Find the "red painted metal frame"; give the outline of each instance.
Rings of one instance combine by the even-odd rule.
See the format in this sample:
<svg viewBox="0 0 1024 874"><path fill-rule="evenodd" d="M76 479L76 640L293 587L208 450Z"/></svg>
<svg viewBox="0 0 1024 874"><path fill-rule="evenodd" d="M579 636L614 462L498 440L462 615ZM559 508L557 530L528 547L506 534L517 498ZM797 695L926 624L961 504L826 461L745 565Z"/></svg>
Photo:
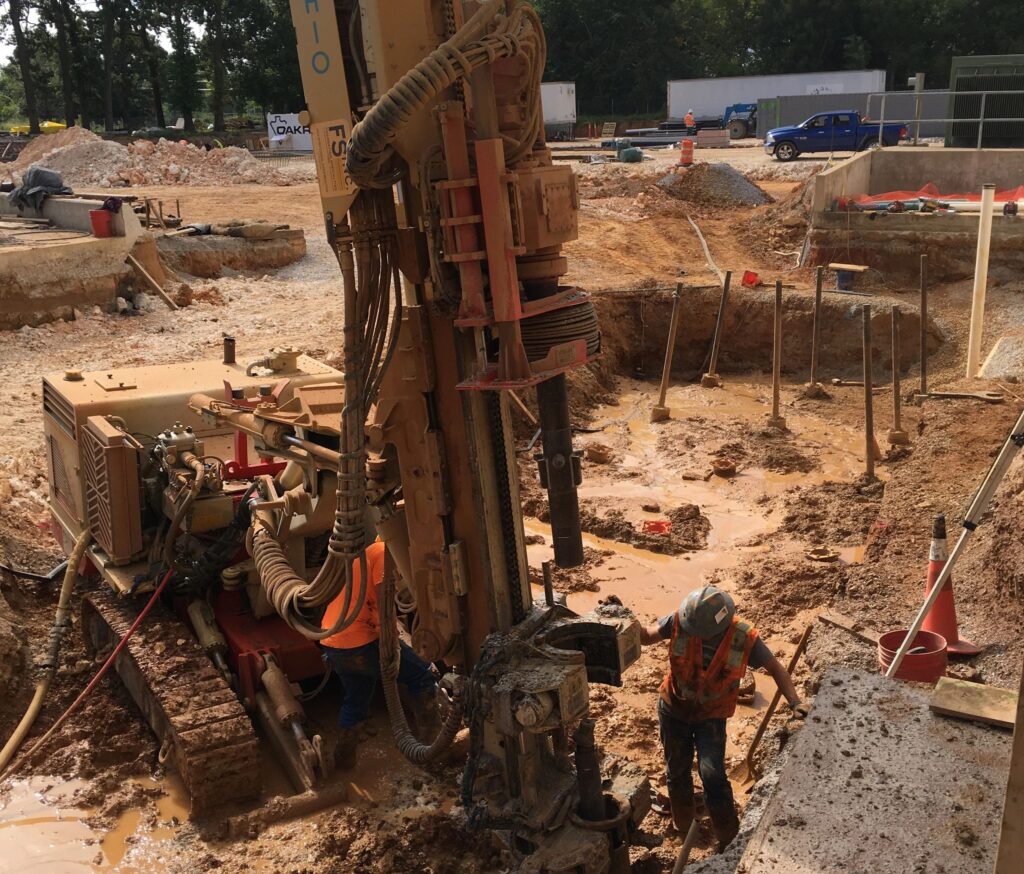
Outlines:
<svg viewBox="0 0 1024 874"><path fill-rule="evenodd" d="M265 461L249 465L248 450L249 435L237 430L234 435L234 459L226 460L224 466L224 478L228 480L251 479L263 475L273 475L284 469L286 462ZM254 409L266 399L262 397L237 399L233 397L233 390L229 381L224 380L224 390L225 400L237 408ZM286 378L278 381L272 389L270 397L276 402L290 380Z"/></svg>

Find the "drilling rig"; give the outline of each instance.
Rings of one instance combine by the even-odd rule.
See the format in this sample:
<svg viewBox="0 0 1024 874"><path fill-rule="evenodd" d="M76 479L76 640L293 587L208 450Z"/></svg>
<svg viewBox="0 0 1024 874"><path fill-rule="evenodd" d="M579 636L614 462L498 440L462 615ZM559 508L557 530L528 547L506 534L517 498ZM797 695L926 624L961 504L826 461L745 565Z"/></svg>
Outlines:
<svg viewBox="0 0 1024 874"><path fill-rule="evenodd" d="M339 371L285 348L238 363L232 340L218 360L81 374L52 374L43 383L52 513L66 550L89 539L85 555L102 581L87 595L82 624L96 647L123 637L137 619L140 601L156 590L162 603L139 626L115 665L161 743L161 757L181 773L196 812L258 794L258 730L298 791L317 791L332 779L330 745L306 716L294 684L315 683L325 671L316 642L348 625L359 612L369 584L358 560L377 535L386 543L393 596L382 613L382 674L397 746L413 762L426 763L445 750L463 725L470 731L461 800L469 823L503 835L523 871L595 873L627 871L630 838L649 808L648 780L634 765L602 774L588 717L589 683L620 685L623 671L640 656L640 626L627 609L609 605L579 616L550 597L534 597L527 575L519 471L510 421L510 393L536 391L542 451L535 456L540 483L548 493L554 563L573 568L584 561L577 492L582 475L580 454L572 449L566 375L600 356L601 339L594 307L585 292L562 283L569 268L561 247L578 236L578 194L571 169L554 163L543 138L540 81L545 66L544 34L536 12L521 0L291 0L306 105L303 122L311 128L326 235L339 264L344 365ZM452 701L436 738L417 738L407 729L385 660L395 659L383 641L384 614L400 613L415 650L444 671ZM333 628L321 627L324 608L341 594L345 599Z"/></svg>

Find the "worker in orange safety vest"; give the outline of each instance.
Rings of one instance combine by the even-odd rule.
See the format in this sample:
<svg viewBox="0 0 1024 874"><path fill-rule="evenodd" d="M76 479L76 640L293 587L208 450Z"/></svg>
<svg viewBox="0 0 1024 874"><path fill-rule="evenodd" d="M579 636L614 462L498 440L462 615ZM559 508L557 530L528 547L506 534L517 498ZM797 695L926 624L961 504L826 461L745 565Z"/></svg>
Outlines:
<svg viewBox="0 0 1024 874"><path fill-rule="evenodd" d="M641 639L644 646L669 639L669 669L660 687L658 707L660 735L666 759L667 782L673 822L680 835L685 836L696 814L692 773L695 751L706 804L721 852L736 836L739 826L732 790L725 770L726 721L734 714L741 682L748 667L765 669L773 678L796 716L802 718L807 712L787 671L761 640L755 627L737 618L732 596L712 586L705 586L687 595L677 610L642 630Z"/></svg>
<svg viewBox="0 0 1024 874"><path fill-rule="evenodd" d="M696 128L696 123L692 108L689 109L684 118L684 124L686 129L686 133L691 134L695 132Z"/></svg>
<svg viewBox="0 0 1024 874"><path fill-rule="evenodd" d="M355 766L360 727L368 719L371 700L381 677L379 640L380 632L378 589L384 578L385 544L378 540L364 550L367 564L366 595L359 613L349 626L321 641L324 659L340 679L344 692L338 723L339 733L335 753L335 766L341 770L349 770ZM429 664L402 640L397 681L409 691L418 735L429 742L437 732L439 721L436 678ZM321 629L330 629L337 620L344 606L345 592L341 592L328 606L321 620ZM360 580L361 559L356 559L352 567L352 580Z"/></svg>

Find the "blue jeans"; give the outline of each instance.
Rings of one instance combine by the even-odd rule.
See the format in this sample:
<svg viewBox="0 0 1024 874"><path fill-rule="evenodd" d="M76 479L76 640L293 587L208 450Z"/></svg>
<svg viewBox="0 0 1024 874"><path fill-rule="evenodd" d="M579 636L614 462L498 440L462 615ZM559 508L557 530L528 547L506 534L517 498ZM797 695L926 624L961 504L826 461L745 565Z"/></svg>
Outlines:
<svg viewBox="0 0 1024 874"><path fill-rule="evenodd" d="M373 641L362 646L348 649L323 647L323 657L340 679L344 690L344 696L339 715L338 723L341 728L353 728L368 719L371 702L380 678L379 641ZM436 681L428 663L422 659L403 641L400 645L400 658L398 680L416 697L436 691Z"/></svg>
<svg viewBox="0 0 1024 874"><path fill-rule="evenodd" d="M689 722L674 716L665 703L659 700L658 707L660 735L666 758L668 790L671 794L681 798L692 798L693 788L692 770L695 751L706 804L709 811L732 810L733 794L725 769L726 718Z"/></svg>

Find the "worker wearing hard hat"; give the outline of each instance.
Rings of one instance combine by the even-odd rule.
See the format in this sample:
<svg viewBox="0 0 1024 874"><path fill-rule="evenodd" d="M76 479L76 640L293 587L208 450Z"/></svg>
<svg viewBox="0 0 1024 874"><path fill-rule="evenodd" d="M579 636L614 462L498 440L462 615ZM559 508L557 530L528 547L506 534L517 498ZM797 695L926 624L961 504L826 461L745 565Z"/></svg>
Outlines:
<svg viewBox="0 0 1024 874"><path fill-rule="evenodd" d="M692 109L689 108L684 118L684 123L687 133L694 133L696 128L696 122Z"/></svg>
<svg viewBox="0 0 1024 874"><path fill-rule="evenodd" d="M367 568L365 600L355 620L345 628L321 641L325 660L340 679L344 693L338 721L339 734L335 752L335 765L342 770L349 770L355 766L359 732L362 725L369 717L369 710L373 695L381 677L380 666L378 589L384 578L385 544L378 540L367 547L365 553ZM418 734L429 741L436 732L439 724L437 705L437 682L429 664L404 642L400 642L400 659L397 681L409 691ZM346 605L344 590L328 606L321 621L322 629L331 629ZM359 580L361 572L360 559L356 559L352 567L352 579Z"/></svg>
<svg viewBox="0 0 1024 874"><path fill-rule="evenodd" d="M760 639L755 627L735 617L735 605L730 595L712 586L705 586L687 595L677 610L641 631L644 645L670 639L668 671L661 686L658 707L660 735L666 759L668 789L674 826L681 835L686 835L696 813L692 772L695 751L706 804L721 851L734 839L739 827L732 791L725 769L726 721L735 711L740 685L747 667L764 668L773 678L795 714L801 717L807 714L788 672Z"/></svg>

